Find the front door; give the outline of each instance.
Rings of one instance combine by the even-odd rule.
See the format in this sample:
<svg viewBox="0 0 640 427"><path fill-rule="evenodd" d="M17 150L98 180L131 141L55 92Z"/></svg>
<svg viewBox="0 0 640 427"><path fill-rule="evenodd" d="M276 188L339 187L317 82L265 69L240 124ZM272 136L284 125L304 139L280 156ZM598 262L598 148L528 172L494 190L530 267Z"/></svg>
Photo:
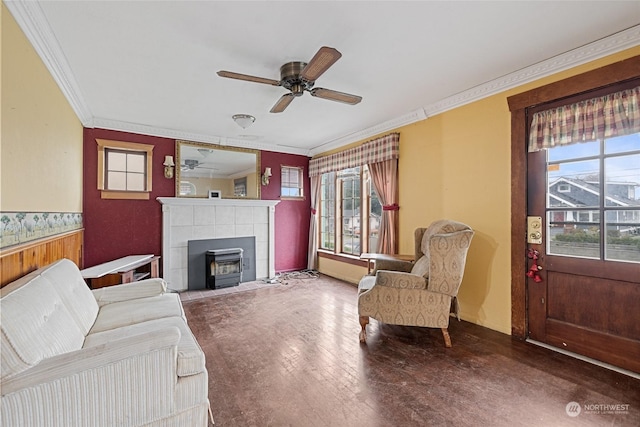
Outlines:
<svg viewBox="0 0 640 427"><path fill-rule="evenodd" d="M640 133L603 140L562 146L527 154L528 179L527 215L542 218L541 242L535 243L535 230L528 230L528 255L527 276L528 338L640 373Z"/></svg>

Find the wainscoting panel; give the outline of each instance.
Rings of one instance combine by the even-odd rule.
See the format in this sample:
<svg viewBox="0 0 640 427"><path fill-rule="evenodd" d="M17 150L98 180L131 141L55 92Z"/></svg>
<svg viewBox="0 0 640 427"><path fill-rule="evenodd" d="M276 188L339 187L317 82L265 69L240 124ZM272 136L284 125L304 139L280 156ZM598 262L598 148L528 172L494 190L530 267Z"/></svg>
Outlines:
<svg viewBox="0 0 640 427"><path fill-rule="evenodd" d="M63 258L68 258L81 268L83 268L83 229L61 234L15 246L0 251L0 287L1 287L37 269L45 266Z"/></svg>

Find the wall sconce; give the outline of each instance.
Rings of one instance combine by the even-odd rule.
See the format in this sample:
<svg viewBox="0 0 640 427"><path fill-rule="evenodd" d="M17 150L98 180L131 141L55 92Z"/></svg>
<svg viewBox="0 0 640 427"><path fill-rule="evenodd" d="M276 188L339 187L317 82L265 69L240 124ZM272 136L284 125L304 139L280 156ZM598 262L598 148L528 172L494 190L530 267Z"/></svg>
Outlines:
<svg viewBox="0 0 640 427"><path fill-rule="evenodd" d="M174 174L174 168L175 164L173 158L173 156L167 155L163 164L165 166L164 169L164 174L165 178L169 179L173 178Z"/></svg>
<svg viewBox="0 0 640 427"><path fill-rule="evenodd" d="M263 175L262 176L262 185L265 186L269 184L270 177L272 176L271 168L270 167L266 167Z"/></svg>

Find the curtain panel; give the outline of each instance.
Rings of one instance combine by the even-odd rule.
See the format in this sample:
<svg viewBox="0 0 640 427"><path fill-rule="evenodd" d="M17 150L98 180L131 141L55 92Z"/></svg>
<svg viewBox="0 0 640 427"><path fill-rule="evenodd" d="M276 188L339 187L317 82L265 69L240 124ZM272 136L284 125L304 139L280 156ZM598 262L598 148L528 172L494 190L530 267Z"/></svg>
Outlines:
<svg viewBox="0 0 640 427"><path fill-rule="evenodd" d="M309 169L309 175L314 176L345 169L399 158L399 133L392 133L376 139L366 142L359 146L333 154L310 160Z"/></svg>
<svg viewBox="0 0 640 427"><path fill-rule="evenodd" d="M558 146L597 140L640 132L640 86L634 88L591 99L539 112L533 115L529 136L529 144L528 151L533 152Z"/></svg>
<svg viewBox="0 0 640 427"><path fill-rule="evenodd" d="M318 205L320 197L321 185L321 176L317 175L310 177L311 195L310 193L311 208L311 212L309 233L308 256L308 263L307 268L310 270L316 270L318 266L317 258L317 254L319 235L319 219L317 213Z"/></svg>
<svg viewBox="0 0 640 427"><path fill-rule="evenodd" d="M368 165L370 172L372 182L383 208L379 230L377 252L385 254L394 254L398 253L398 212L399 208L398 203L398 159L393 159L382 162L373 163Z"/></svg>

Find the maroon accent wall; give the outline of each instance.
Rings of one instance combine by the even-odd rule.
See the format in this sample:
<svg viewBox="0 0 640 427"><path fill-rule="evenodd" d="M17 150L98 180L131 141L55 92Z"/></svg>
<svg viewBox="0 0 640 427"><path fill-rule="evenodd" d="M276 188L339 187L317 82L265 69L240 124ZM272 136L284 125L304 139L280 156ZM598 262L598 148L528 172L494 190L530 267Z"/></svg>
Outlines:
<svg viewBox="0 0 640 427"><path fill-rule="evenodd" d="M90 129L84 128L84 154L83 203L84 227L84 267L88 267L132 254L149 254L162 255L162 220L161 205L156 197L175 197L175 179L164 179L164 155L175 155L175 140L171 139L102 129ZM283 200L275 208L275 269L279 272L306 269L310 212L308 168L309 158L305 156L262 151L261 156L262 172L266 166L273 168L270 184L261 188L262 199L279 200L280 193L281 165L303 167L305 172L304 194L308 196L303 200ZM97 148L96 139L106 139L155 145L153 156L153 185L149 200L102 200L97 185Z"/></svg>
<svg viewBox="0 0 640 427"><path fill-rule="evenodd" d="M272 168L272 175L269 186L262 186L261 199L276 200L280 199L281 166L304 167L305 182L303 191L305 195L304 200L282 200L275 208L275 271L281 272L307 269L307 256L309 236L310 208L310 182L308 176L309 157L304 156L263 151L261 155L261 161L262 173L267 166Z"/></svg>
<svg viewBox="0 0 640 427"><path fill-rule="evenodd" d="M84 259L84 266L89 267L128 255L141 254L150 254L161 255L162 247L162 223L161 206L156 197L175 197L175 180L164 178L164 155L175 155L175 140L171 139L100 129L90 129L84 128L84 146L83 211L85 232ZM152 190L149 200L103 200L97 186L97 147L96 138L147 144L153 144Z"/></svg>

